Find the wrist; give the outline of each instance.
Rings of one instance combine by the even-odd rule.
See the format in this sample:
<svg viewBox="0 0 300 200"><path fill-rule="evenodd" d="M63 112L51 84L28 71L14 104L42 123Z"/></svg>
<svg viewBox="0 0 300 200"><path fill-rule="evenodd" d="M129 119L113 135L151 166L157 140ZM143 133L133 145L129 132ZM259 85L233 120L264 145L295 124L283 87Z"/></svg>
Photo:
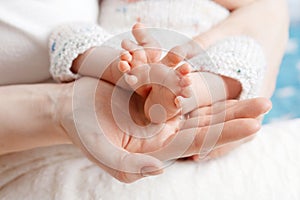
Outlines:
<svg viewBox="0 0 300 200"><path fill-rule="evenodd" d="M49 146L60 144L65 144L70 142L63 129L59 124L57 120L57 112L56 112L58 92L60 90L56 84L37 84L33 85L16 85L0 87L0 111L1 109L0 118L1 123L0 132L0 154L2 154L19 151L40 147Z"/></svg>
<svg viewBox="0 0 300 200"><path fill-rule="evenodd" d="M47 99L48 99L48 104L52 105L51 106L50 114L52 123L55 128L56 129L57 129L56 135L56 139L58 143L67 144L67 143L71 143L71 140L69 136L69 133L65 125L66 121L73 122L72 119L73 119L72 114L72 98L73 88L74 82L70 82L72 83L60 84L55 85L56 88L54 93L50 94Z"/></svg>
<svg viewBox="0 0 300 200"><path fill-rule="evenodd" d="M44 111L40 117L44 120L40 123L42 123L46 126L44 128L48 130L43 133L45 133L44 138L48 139L49 143L45 142L45 146L52 145L63 144L67 144L71 143L71 142L66 131L62 125L60 116L63 111L62 106L63 101L62 100L66 101L69 99L67 95L68 94L66 91L70 84L51 84L47 85L37 86L42 88L35 88L43 93L36 93L40 96L37 96L37 102L38 106L44 109ZM42 92L46 90L48 92Z"/></svg>

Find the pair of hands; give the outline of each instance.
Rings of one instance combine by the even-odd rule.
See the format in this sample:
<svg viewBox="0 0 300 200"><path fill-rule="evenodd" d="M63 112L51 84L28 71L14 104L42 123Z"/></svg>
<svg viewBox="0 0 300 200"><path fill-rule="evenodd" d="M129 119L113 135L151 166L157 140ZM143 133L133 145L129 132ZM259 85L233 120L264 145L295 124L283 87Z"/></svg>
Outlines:
<svg viewBox="0 0 300 200"><path fill-rule="evenodd" d="M178 116L171 119L164 124L156 125L147 125L148 121L143 113L143 99L134 93L129 102L126 102L128 98L132 93L102 81L92 78L84 77L68 85L65 90L66 94L62 102L62 113L65 115L60 116L60 121L73 143L83 150L89 159L93 161L107 172L117 179L123 182L132 182L147 176L156 175L162 173L164 165L162 161L168 161L174 159L186 157L202 153L205 157L207 149L210 152L210 156L217 155L227 149L229 143L237 141L252 135L260 129L260 122L256 118L270 109L271 104L267 99L261 98L242 101L231 100L217 103L211 106L199 108L190 113L188 119L182 119ZM214 135L215 143L207 146L207 142L205 138L207 134ZM132 120L140 127L138 132L132 129ZM73 95L69 95L72 88L73 90ZM129 107L128 113L125 106Z"/></svg>
<svg viewBox="0 0 300 200"><path fill-rule="evenodd" d="M165 126L151 139L139 139L130 135L130 127L120 129L114 119L111 109L111 99L106 97L111 95L116 88L109 84L90 78L82 78L68 86L81 89L72 109L70 96L64 100L63 107L65 115L61 117L61 121L69 136L86 154L89 158L114 177L123 182L132 182L146 176L162 173L162 163L159 159L168 160L180 157L184 157L200 153L203 144L207 129L215 128L220 136L216 145L209 154L210 158L221 154L231 149L233 142L252 135L260 128L260 123L256 118L268 111L271 107L271 102L263 98L240 101L228 101L225 107L220 103L207 107L200 108L190 114L191 118L183 121L178 118L174 118L166 122ZM230 17L206 33L196 37L195 40L205 49L222 38L238 34L246 34L258 40L264 48L269 65L262 91L264 96L269 97L275 84L277 69L282 56L287 37L288 20L285 1L281 0L275 4L269 0L252 2L239 8L235 8ZM135 96L131 100L130 115L140 124L147 123L141 112L140 99ZM121 90L119 100L114 102L118 111L124 116L129 115L123 113L123 101L127 98L126 91ZM178 144L174 141L188 141L183 144L184 148L178 148L182 143L174 148L163 149L170 144ZM101 126L104 131L99 131L98 122L101 122ZM124 125L129 118L124 118ZM149 155L143 153L155 152ZM273 24L274 19L279 23ZM87 102L95 109L91 109ZM74 112L79 113L74 116ZM70 93L69 89L66 93Z"/></svg>

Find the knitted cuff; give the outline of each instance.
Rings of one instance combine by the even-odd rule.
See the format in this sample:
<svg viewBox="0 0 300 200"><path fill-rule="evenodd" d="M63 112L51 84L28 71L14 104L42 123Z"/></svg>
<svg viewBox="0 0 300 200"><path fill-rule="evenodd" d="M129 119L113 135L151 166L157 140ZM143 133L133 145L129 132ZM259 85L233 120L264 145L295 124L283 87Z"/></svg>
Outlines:
<svg viewBox="0 0 300 200"><path fill-rule="evenodd" d="M243 36L238 37L233 37L223 40L212 46L204 53L198 55L189 60L192 66L198 71L205 71L210 72L235 79L241 83L242 87L242 91L238 99L246 99L255 97L258 93L264 74L266 66L265 56L261 47L255 40L249 37Z"/></svg>
<svg viewBox="0 0 300 200"><path fill-rule="evenodd" d="M92 24L69 24L71 25L60 26L54 31L50 37L50 41L49 45L50 51L50 72L54 80L61 82L68 82L81 77L77 74L75 74L70 70L72 66L72 62L78 57L78 55L83 53L89 49L96 46L100 46L110 35L105 32L102 28L96 25Z"/></svg>

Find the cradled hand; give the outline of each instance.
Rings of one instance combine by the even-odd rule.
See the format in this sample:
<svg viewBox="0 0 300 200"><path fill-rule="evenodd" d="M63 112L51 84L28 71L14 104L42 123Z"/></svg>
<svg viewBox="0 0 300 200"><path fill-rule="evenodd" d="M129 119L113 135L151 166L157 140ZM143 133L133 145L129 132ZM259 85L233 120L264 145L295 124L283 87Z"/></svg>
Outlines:
<svg viewBox="0 0 300 200"><path fill-rule="evenodd" d="M264 113L270 109L270 102L263 98L244 101L240 102L234 101L219 103L213 106L200 108L190 113L189 118L184 120L177 116L171 119L164 124L150 124L142 112L143 108L143 99L139 96L113 86L107 83L90 78L81 78L71 85L73 88L73 96L71 96L71 87L65 92L69 95L61 101L59 120L74 144L81 148L88 158L94 162L117 179L123 182L133 182L146 176L159 174L163 172L163 163L160 161L165 161L189 156L201 153L203 151L202 147L208 144L204 142L204 138L207 133L214 135L215 143L204 150L212 150L217 147L252 135L260 128L260 124L255 118ZM127 102L129 96L131 101Z"/></svg>

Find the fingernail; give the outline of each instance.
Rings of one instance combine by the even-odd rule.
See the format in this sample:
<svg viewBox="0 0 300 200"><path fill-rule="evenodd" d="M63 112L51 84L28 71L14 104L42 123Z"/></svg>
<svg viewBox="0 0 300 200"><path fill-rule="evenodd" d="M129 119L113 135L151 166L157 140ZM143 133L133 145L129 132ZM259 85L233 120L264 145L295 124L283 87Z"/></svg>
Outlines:
<svg viewBox="0 0 300 200"><path fill-rule="evenodd" d="M141 170L141 172L142 176L146 177L149 176L153 176L158 175L163 173L163 170L159 168L151 166L147 167L143 167Z"/></svg>
<svg viewBox="0 0 300 200"><path fill-rule="evenodd" d="M268 114L272 109L272 103L269 99L268 103L266 103L265 107L267 108L264 114Z"/></svg>
<svg viewBox="0 0 300 200"><path fill-rule="evenodd" d="M272 109L272 103L271 105L270 103L269 108L266 112L267 113L269 113Z"/></svg>
<svg viewBox="0 0 300 200"><path fill-rule="evenodd" d="M268 109L264 114L264 115L268 114L271 110L272 109Z"/></svg>

